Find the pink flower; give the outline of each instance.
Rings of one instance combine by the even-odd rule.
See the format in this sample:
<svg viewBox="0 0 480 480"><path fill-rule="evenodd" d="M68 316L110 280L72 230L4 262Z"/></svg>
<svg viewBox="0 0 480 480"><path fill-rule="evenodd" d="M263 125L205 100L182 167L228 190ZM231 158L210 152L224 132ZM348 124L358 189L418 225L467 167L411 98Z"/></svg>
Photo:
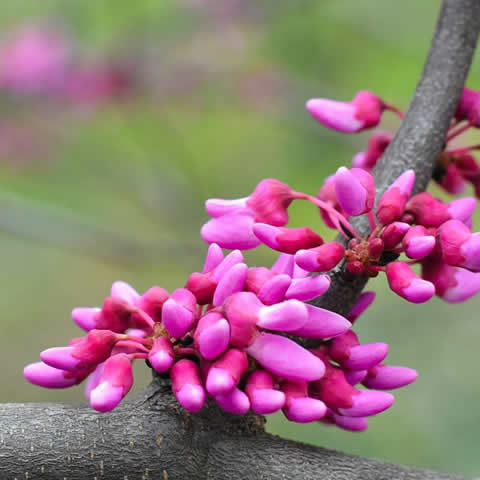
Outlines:
<svg viewBox="0 0 480 480"><path fill-rule="evenodd" d="M101 412L109 411L115 408L128 393L133 383L133 377L131 364L131 360L127 354L119 354L111 357L106 361L103 368L103 372L96 387L90 391L89 402L92 408Z"/></svg>
<svg viewBox="0 0 480 480"><path fill-rule="evenodd" d="M383 193L379 199L376 215L378 219L382 224L386 225L398 220L403 213L408 199L411 193L415 180L415 172L412 170L407 170L394 181L387 190Z"/></svg>
<svg viewBox="0 0 480 480"><path fill-rule="evenodd" d="M361 168L367 170L371 170L375 167L377 162L384 152L392 140L392 135L388 132L376 132L370 137L366 151L357 153L353 158L352 162L352 166L356 168Z"/></svg>
<svg viewBox="0 0 480 480"><path fill-rule="evenodd" d="M388 282L391 289L398 295L413 303L423 303L429 300L435 293L435 288L432 283L421 278L416 275L407 263L403 262L393 262L388 264L386 270Z"/></svg>
<svg viewBox="0 0 480 480"><path fill-rule="evenodd" d="M380 121L382 113L384 109L384 102L378 97L372 93L367 91L359 91L351 102L343 102L320 98L310 99L306 105L307 109L314 118L328 127L341 132L352 133L377 126Z"/></svg>
<svg viewBox="0 0 480 480"><path fill-rule="evenodd" d="M349 215L356 216L370 211L373 207L375 199L375 187L373 178L369 173L364 170L355 168L349 169L341 166L337 171L334 177L335 187L335 191L338 201L344 212Z"/></svg>

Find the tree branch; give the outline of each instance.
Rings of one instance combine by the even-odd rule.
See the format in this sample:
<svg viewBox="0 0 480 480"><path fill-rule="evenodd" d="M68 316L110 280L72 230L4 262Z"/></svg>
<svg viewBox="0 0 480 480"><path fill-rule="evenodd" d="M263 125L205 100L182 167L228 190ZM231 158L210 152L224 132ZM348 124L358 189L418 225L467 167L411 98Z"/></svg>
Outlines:
<svg viewBox="0 0 480 480"><path fill-rule="evenodd" d="M99 414L85 408L48 404L6 404L0 406L0 478L41 479L171 479L282 479L286 478L364 480L402 479L407 480L451 479L458 478L357 457L285 440L263 433L263 418L252 416L236 417L223 413L211 403L199 415L192 415L180 408L172 394L168 382L157 377L147 389L109 414ZM416 191L424 189L429 181L435 160L440 151L472 58L480 26L480 2L476 0L444 0L431 50L414 98L397 135L380 162L376 174L379 194L405 169L414 168L417 173ZM322 296L320 305L338 311L348 311L367 280L361 279L351 280L337 270L328 295ZM366 231L360 219L359 229Z"/></svg>
<svg viewBox="0 0 480 480"><path fill-rule="evenodd" d="M209 479L222 480L245 479L265 479L272 480L290 478L325 480L382 480L386 479L423 480L451 480L455 477L399 466L390 465L373 459L362 458L286 440L264 433L262 418L251 415L246 418L226 415L211 404L198 415L191 415L181 409L172 394L167 381L158 379L145 391L108 414L93 413L90 409L50 404L5 404L0 407L0 479L66 479L70 480L103 479L121 480L152 479Z"/></svg>

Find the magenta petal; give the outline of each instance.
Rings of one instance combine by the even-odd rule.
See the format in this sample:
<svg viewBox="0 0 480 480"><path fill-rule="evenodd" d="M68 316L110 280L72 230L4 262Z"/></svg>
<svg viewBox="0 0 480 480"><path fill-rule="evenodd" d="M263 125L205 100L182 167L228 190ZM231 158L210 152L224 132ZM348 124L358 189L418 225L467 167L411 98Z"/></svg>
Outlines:
<svg viewBox="0 0 480 480"><path fill-rule="evenodd" d="M362 129L365 123L355 117L356 106L349 102L343 102L320 98L319 98L309 100L306 104L306 108L315 119L328 127L341 132L350 133L356 132Z"/></svg>
<svg viewBox="0 0 480 480"><path fill-rule="evenodd" d="M193 413L199 412L203 407L206 398L205 391L201 385L197 385L189 383L186 383L178 392L174 392L177 399L181 406L187 410Z"/></svg>
<svg viewBox="0 0 480 480"><path fill-rule="evenodd" d="M109 382L105 381L101 383L90 392L89 403L92 408L100 412L108 412L115 408L121 401L123 397L123 386L112 386Z"/></svg>
<svg viewBox="0 0 480 480"><path fill-rule="evenodd" d="M456 283L451 286L443 293L442 298L449 303L457 303L462 302L472 297L480 291L480 273L475 273L465 269L457 267L450 267L453 273L451 275L454 279Z"/></svg>
<svg viewBox="0 0 480 480"><path fill-rule="evenodd" d="M260 240L253 233L254 218L248 215L240 214L230 214L221 217L212 219L204 225L201 230L201 235L204 241L208 243L217 243L220 247L230 249L236 249L245 250L254 248L261 244Z"/></svg>
<svg viewBox="0 0 480 480"><path fill-rule="evenodd" d="M310 305L306 305L308 312L308 321L304 326L292 332L293 334L307 338L331 338L343 334L351 327L351 323L342 316L331 311Z"/></svg>
<svg viewBox="0 0 480 480"><path fill-rule="evenodd" d="M280 246L276 238L282 231L278 228L269 224L261 223L256 223L253 227L253 231L255 235L261 242L265 244L272 249L276 249Z"/></svg>
<svg viewBox="0 0 480 480"><path fill-rule="evenodd" d="M72 375L66 375L65 371L49 366L42 362L37 362L28 365L24 368L23 373L24 377L32 384L47 388L67 388L77 384L78 382L76 377Z"/></svg>
<svg viewBox="0 0 480 480"><path fill-rule="evenodd" d="M167 372L174 363L174 358L170 355L168 351L164 350L159 350L152 354L149 354L148 359L153 368L158 372L161 373Z"/></svg>
<svg viewBox="0 0 480 480"><path fill-rule="evenodd" d="M228 347L230 339L230 326L227 320L222 318L217 322L204 330L200 334L196 340L198 343L199 350L202 357L208 360L212 360L224 352Z"/></svg>
<svg viewBox="0 0 480 480"><path fill-rule="evenodd" d="M244 198L229 200L213 198L215 199L208 199L205 203L205 208L207 213L214 218L223 216L240 211L248 209L247 205L247 201L248 197L244 197Z"/></svg>
<svg viewBox="0 0 480 480"><path fill-rule="evenodd" d="M273 389L258 389L254 390L250 396L251 406L253 412L260 415L265 415L273 413L279 410L284 407L285 401L285 395L282 391Z"/></svg>
<svg viewBox="0 0 480 480"><path fill-rule="evenodd" d="M84 330L87 331L97 328L97 320L99 313L102 310L99 308L80 307L72 310L72 318L77 325Z"/></svg>
<svg viewBox="0 0 480 480"><path fill-rule="evenodd" d="M435 292L435 287L431 282L418 278L412 280L409 286L404 288L401 296L402 296L407 300L413 303L423 303L431 299Z"/></svg>
<svg viewBox="0 0 480 480"><path fill-rule="evenodd" d="M230 373L226 369L213 367L209 370L206 382L206 388L208 392L213 396L224 394L229 392L236 387L237 383Z"/></svg>
<svg viewBox="0 0 480 480"><path fill-rule="evenodd" d="M359 215L364 212L367 202L367 191L358 179L345 167L340 167L337 171L334 177L336 197L343 210L349 215Z"/></svg>
<svg viewBox="0 0 480 480"><path fill-rule="evenodd" d="M288 299L294 299L302 301L309 301L325 293L328 289L330 285L330 277L327 275L314 275L304 278L294 279L286 293L285 298Z"/></svg>
<svg viewBox="0 0 480 480"><path fill-rule="evenodd" d="M348 359L342 362L342 366L343 366L351 370L363 370L371 368L379 364L388 354L388 344L379 342L377 343L363 344L354 346L350 348L350 355Z"/></svg>
<svg viewBox="0 0 480 480"><path fill-rule="evenodd" d="M43 351L40 355L41 360L48 365L55 368L63 370L75 372L74 371L82 370L83 369L78 367L80 360L72 356L73 347L54 347Z"/></svg>
<svg viewBox="0 0 480 480"><path fill-rule="evenodd" d="M220 407L225 411L229 413L241 415L247 413L250 408L250 402L247 395L242 391L236 388L230 392L223 394L215 396L215 400Z"/></svg>
<svg viewBox="0 0 480 480"><path fill-rule="evenodd" d="M172 299L168 299L163 305L162 310L162 321L169 334L173 337L180 338L191 328L193 321L193 313Z"/></svg>
<svg viewBox="0 0 480 480"><path fill-rule="evenodd" d="M127 283L122 281L117 281L112 284L111 291L111 296L114 297L119 298L129 304L135 304L135 302L140 296L136 290Z"/></svg>
<svg viewBox="0 0 480 480"><path fill-rule="evenodd" d="M348 417L340 415L334 414L333 413L332 417L336 425L341 428L345 430L357 432L364 431L368 428L368 422L366 418L362 417Z"/></svg>
<svg viewBox="0 0 480 480"><path fill-rule="evenodd" d="M257 326L263 328L271 330L286 331L284 332L294 331L303 326L308 321L308 311L305 304L297 300L289 300L273 305L260 308L257 315L258 315Z"/></svg>
<svg viewBox="0 0 480 480"><path fill-rule="evenodd" d="M353 324L356 319L364 313L375 299L376 295L375 292L366 291L362 293L358 298L356 302L353 306L351 310L347 315L346 318Z"/></svg>
<svg viewBox="0 0 480 480"><path fill-rule="evenodd" d="M320 359L290 339L276 335L267 333L261 333L250 346L246 351L251 356L257 360L262 366L271 372L288 380L297 381L314 381L319 379L325 374L325 366Z"/></svg>
<svg viewBox="0 0 480 480"><path fill-rule="evenodd" d="M208 248L202 273L206 273L211 271L216 267L223 261L224 257L221 247L214 243L212 243Z"/></svg>
<svg viewBox="0 0 480 480"><path fill-rule="evenodd" d="M275 276L266 282L260 289L257 295L261 302L267 305L272 305L281 302L284 298L287 291L292 281L291 277L285 274L280 274Z"/></svg>
<svg viewBox="0 0 480 480"><path fill-rule="evenodd" d="M367 376L363 383L366 387L381 390L387 390L399 388L407 385L413 382L417 378L418 374L415 370L406 367L398 366L380 365L374 369L375 373L374 376Z"/></svg>
<svg viewBox="0 0 480 480"><path fill-rule="evenodd" d="M364 380L367 376L368 372L368 370L353 370L351 371L345 371L345 378L351 386L352 385L356 385L364 381Z"/></svg>
<svg viewBox="0 0 480 480"><path fill-rule="evenodd" d="M361 390L357 395L353 395L352 398L353 406L350 408L339 408L338 411L341 415L352 417L364 417L377 414L391 407L394 402L394 396L388 393L372 390Z"/></svg>
<svg viewBox="0 0 480 480"><path fill-rule="evenodd" d="M480 233L477 232L472 234L468 240L461 245L461 252L465 259L461 266L475 272L480 272Z"/></svg>
<svg viewBox="0 0 480 480"><path fill-rule="evenodd" d="M327 413L327 406L320 400L308 397L304 397L302 398L294 398L290 399L288 409L287 407L284 411L285 416L290 420L299 423L309 423L320 419Z"/></svg>
<svg viewBox="0 0 480 480"><path fill-rule="evenodd" d="M240 263L235 265L228 271L225 274L220 280L214 294L213 301L213 306L218 306L222 305L226 298L234 293L242 291L246 280L248 269L247 265L243 263Z"/></svg>
<svg viewBox="0 0 480 480"><path fill-rule="evenodd" d="M88 401L89 400L91 391L98 386L101 381L104 370L105 361L99 364L95 369L89 377L85 386L85 395Z"/></svg>
<svg viewBox="0 0 480 480"><path fill-rule="evenodd" d="M212 273L212 280L219 282L228 271L234 266L239 263L243 263L243 254L238 250L234 250L227 255L217 266Z"/></svg>
<svg viewBox="0 0 480 480"><path fill-rule="evenodd" d="M290 254L282 253L271 268L272 272L279 274L285 274L291 277L293 276L295 263L295 256Z"/></svg>
<svg viewBox="0 0 480 480"><path fill-rule="evenodd" d="M471 228L472 224L472 216L474 211L476 207L476 199L472 197L464 197L453 201L448 204L448 212L452 219L460 220L466 225Z"/></svg>
<svg viewBox="0 0 480 480"><path fill-rule="evenodd" d="M408 257L414 259L421 259L429 255L433 250L436 244L435 237L430 235L426 236L422 236L416 237L410 239L408 245L405 249L405 252Z"/></svg>

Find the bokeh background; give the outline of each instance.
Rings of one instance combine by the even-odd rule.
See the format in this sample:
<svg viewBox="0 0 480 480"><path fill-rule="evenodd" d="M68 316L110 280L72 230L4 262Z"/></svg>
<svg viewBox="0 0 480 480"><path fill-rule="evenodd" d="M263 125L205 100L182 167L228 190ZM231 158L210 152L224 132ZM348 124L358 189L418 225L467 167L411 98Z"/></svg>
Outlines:
<svg viewBox="0 0 480 480"><path fill-rule="evenodd" d="M39 351L53 345L62 345L80 333L68 316L73 307L100 305L114 279L123 279L142 291L157 283L170 290L183 285L188 274L201 266L205 249L198 232L206 217L202 203L209 197L233 198L247 195L262 178L275 177L300 190L316 193L324 178L365 146L369 134L348 136L327 130L315 122L303 108L306 100L317 95L349 100L358 89L369 89L405 109L420 73L434 27L439 2L434 0L355 0L158 0L109 0L104 2L67 0L6 0L0 4L0 356L1 402L50 401L82 402L83 387L62 391L44 390L26 383L21 374L24 364L37 360ZM455 307L436 300L413 307L386 289L382 277L369 285L380 292L379 299L358 324L361 340L390 342L389 363L416 367L421 375L415 384L397 393L394 408L372 420L368 433L354 434L319 425L294 425L277 416L268 419L268 430L282 436L389 461L472 475L479 474L480 384L477 365L480 334L479 299ZM329 237L313 208L293 205L293 226L308 224ZM265 249L247 255L252 264L272 263L272 257ZM477 58L468 82L473 88L480 86L480 65ZM146 367L137 366L136 389L149 381ZM387 113L382 127L395 129L399 122Z"/></svg>

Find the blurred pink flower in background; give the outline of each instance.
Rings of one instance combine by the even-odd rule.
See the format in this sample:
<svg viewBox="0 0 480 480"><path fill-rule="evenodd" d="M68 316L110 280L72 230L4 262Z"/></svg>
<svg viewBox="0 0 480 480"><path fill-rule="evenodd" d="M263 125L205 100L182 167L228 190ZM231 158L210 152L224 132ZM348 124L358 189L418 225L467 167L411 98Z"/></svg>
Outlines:
<svg viewBox="0 0 480 480"><path fill-rule="evenodd" d="M23 27L10 35L0 47L0 87L17 92L26 93L34 93L56 90L63 86L70 66L71 56L71 45L64 36L50 29L32 25Z"/></svg>

